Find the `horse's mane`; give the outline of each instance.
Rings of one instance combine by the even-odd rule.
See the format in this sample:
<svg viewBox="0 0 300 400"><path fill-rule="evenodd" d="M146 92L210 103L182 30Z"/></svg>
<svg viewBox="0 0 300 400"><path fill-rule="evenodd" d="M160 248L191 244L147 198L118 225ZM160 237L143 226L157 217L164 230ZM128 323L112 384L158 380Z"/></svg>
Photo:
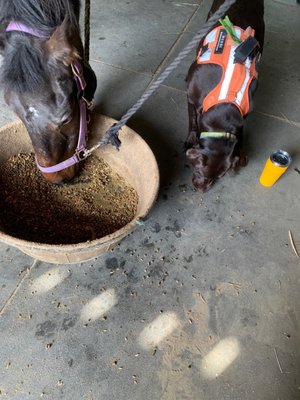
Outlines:
<svg viewBox="0 0 300 400"><path fill-rule="evenodd" d="M78 24L80 0L0 0L0 27L6 27L7 23L11 21L16 21L21 22L32 28L36 29L45 35L50 36L54 29L61 24L66 16L74 27L78 28ZM4 45L6 48L2 62L0 79L2 84L7 88L20 92L33 91L38 90L44 82L50 79L46 68L42 59L41 49L33 47L29 35L25 34L13 38L9 38ZM1 36L0 40L5 42L5 32L1 32Z"/></svg>
<svg viewBox="0 0 300 400"><path fill-rule="evenodd" d="M76 25L79 17L79 12L80 0L4 0L0 0L0 23L4 22L17 21L21 22L44 33L49 35L54 28L62 23L63 19L68 16L72 24Z"/></svg>

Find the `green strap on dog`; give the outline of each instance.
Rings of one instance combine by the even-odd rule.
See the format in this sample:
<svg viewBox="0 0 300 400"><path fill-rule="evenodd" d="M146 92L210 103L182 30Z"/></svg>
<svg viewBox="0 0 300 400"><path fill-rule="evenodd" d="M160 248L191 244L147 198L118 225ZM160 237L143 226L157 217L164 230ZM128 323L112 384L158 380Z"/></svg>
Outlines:
<svg viewBox="0 0 300 400"><path fill-rule="evenodd" d="M228 16L227 16L223 19L219 19L220 24L223 26L226 31L231 37L234 42L238 45L240 45L242 42L237 36L233 25Z"/></svg>
<svg viewBox="0 0 300 400"><path fill-rule="evenodd" d="M226 132L201 132L200 135L200 139L205 138L223 138L227 139L231 141L235 141L236 140L236 136L232 133Z"/></svg>

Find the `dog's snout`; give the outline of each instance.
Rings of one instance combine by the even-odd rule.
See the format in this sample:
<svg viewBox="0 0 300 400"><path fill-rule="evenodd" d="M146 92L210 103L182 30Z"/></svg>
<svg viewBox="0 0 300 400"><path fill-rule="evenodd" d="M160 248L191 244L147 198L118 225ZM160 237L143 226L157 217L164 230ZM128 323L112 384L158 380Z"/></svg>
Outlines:
<svg viewBox="0 0 300 400"><path fill-rule="evenodd" d="M197 191L204 192L208 191L209 189L212 185L214 183L215 179L211 178L207 178L202 176L196 171L195 171L192 179L194 186Z"/></svg>

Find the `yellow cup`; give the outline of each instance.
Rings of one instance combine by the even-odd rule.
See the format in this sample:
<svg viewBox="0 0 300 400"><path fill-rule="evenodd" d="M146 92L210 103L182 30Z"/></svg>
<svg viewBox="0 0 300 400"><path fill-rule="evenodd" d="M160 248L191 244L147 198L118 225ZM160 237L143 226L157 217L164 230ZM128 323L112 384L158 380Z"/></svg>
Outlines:
<svg viewBox="0 0 300 400"><path fill-rule="evenodd" d="M291 163L292 159L290 155L286 152L282 150L277 150L272 153L267 161L259 179L261 184L264 186L269 187L273 186L273 185L287 169Z"/></svg>

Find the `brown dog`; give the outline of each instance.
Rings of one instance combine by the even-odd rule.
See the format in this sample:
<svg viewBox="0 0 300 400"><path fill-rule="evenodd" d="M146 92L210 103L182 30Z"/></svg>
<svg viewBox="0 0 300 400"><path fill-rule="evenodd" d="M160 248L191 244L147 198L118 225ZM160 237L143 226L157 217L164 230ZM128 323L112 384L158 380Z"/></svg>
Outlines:
<svg viewBox="0 0 300 400"><path fill-rule="evenodd" d="M217 23L215 27L200 44L198 48L196 61L190 67L187 78L187 90L189 117L189 132L185 145L186 155L194 167L192 180L196 189L204 192L208 190L216 179L222 176L229 171L234 171L240 166L246 166L247 158L241 154L242 136L245 117L252 110L253 100L253 95L257 87L256 65L263 47L264 35L264 0L238 0L227 13L230 20L235 27L241 42L249 36L256 39L259 45L252 51L246 50L244 61L233 59L236 55L230 45L234 44L230 35ZM216 61L221 53L228 51L228 63L223 67ZM215 0L209 13L208 18L217 10L224 0ZM248 85L245 90L246 79L241 81L240 76L235 76L239 68L243 77L248 76ZM230 61L231 56L231 70L228 72ZM227 41L225 46L225 37Z"/></svg>

